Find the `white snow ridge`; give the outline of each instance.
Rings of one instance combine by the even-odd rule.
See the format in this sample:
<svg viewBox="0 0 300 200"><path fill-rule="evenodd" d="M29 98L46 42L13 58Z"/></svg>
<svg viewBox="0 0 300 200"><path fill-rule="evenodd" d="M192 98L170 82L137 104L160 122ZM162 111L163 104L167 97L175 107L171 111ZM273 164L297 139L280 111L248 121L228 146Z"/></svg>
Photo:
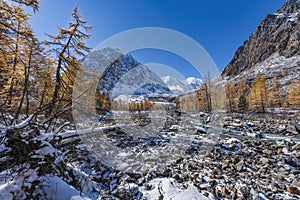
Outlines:
<svg viewBox="0 0 300 200"><path fill-rule="evenodd" d="M190 77L185 80L179 80L173 77L169 76L165 76L161 78L163 81L173 93L177 94L186 93L197 89L201 86L202 82L202 79L197 78L193 77Z"/></svg>

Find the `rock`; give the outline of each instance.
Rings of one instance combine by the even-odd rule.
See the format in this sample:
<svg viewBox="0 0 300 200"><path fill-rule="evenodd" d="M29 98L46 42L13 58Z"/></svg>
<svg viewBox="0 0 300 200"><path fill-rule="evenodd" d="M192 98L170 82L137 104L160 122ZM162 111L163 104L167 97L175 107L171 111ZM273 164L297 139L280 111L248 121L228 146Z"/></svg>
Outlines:
<svg viewBox="0 0 300 200"><path fill-rule="evenodd" d="M245 166L243 165L245 165L244 161L239 161L235 166L237 171L241 171L244 170Z"/></svg>
<svg viewBox="0 0 300 200"><path fill-rule="evenodd" d="M149 169L147 167L143 167L141 170L142 175L145 176L148 174Z"/></svg>
<svg viewBox="0 0 300 200"><path fill-rule="evenodd" d="M222 187L222 193L225 197L225 195L229 195L230 193L227 189L226 187Z"/></svg>
<svg viewBox="0 0 300 200"><path fill-rule="evenodd" d="M244 186L240 188L240 191L245 198L248 199L249 196L250 198L250 188L248 186Z"/></svg>
<svg viewBox="0 0 300 200"><path fill-rule="evenodd" d="M200 134L207 134L208 132L208 130L202 127L197 127L197 133Z"/></svg>
<svg viewBox="0 0 300 200"><path fill-rule="evenodd" d="M235 127L241 127L241 124L233 122L231 125Z"/></svg>
<svg viewBox="0 0 300 200"><path fill-rule="evenodd" d="M263 164L264 165L268 163L269 161L269 159L264 157L263 157L259 159L259 162Z"/></svg>
<svg viewBox="0 0 300 200"><path fill-rule="evenodd" d="M298 187L300 187L300 183L299 180L295 179L294 179L291 184L292 185Z"/></svg>
<svg viewBox="0 0 300 200"><path fill-rule="evenodd" d="M287 192L291 193L292 194L300 195L300 191L297 187L293 186L287 186L286 188Z"/></svg>
<svg viewBox="0 0 300 200"><path fill-rule="evenodd" d="M295 144L297 145L292 146L292 150L300 150L300 143Z"/></svg>
<svg viewBox="0 0 300 200"><path fill-rule="evenodd" d="M289 151L287 147L283 147L282 149L282 153L286 154L287 156L289 153Z"/></svg>
<svg viewBox="0 0 300 200"><path fill-rule="evenodd" d="M174 131L175 132L179 131L182 127L178 125L172 125L169 129L170 131Z"/></svg>
<svg viewBox="0 0 300 200"><path fill-rule="evenodd" d="M286 126L284 125L280 125L278 128L278 132L281 134L285 133L286 131Z"/></svg>
<svg viewBox="0 0 300 200"><path fill-rule="evenodd" d="M277 190L277 185L274 184L276 183L271 183L268 187L272 192L276 192L278 189Z"/></svg>
<svg viewBox="0 0 300 200"><path fill-rule="evenodd" d="M149 191L154 189L154 186L150 184L146 184L144 187L145 190L148 191Z"/></svg>
<svg viewBox="0 0 300 200"><path fill-rule="evenodd" d="M253 131L251 132L246 132L246 135L250 137L259 138L264 138L264 135L262 133Z"/></svg>
<svg viewBox="0 0 300 200"><path fill-rule="evenodd" d="M247 122L246 125L250 127L254 127L255 125L255 124L251 122Z"/></svg>
<svg viewBox="0 0 300 200"><path fill-rule="evenodd" d="M215 174L220 174L218 175L222 174L222 170L218 168L215 168L213 172Z"/></svg>
<svg viewBox="0 0 300 200"><path fill-rule="evenodd" d="M241 120L239 119L235 119L234 122L239 123L241 123Z"/></svg>
<svg viewBox="0 0 300 200"><path fill-rule="evenodd" d="M259 171L264 174L268 171L267 170L266 168L261 168Z"/></svg>
<svg viewBox="0 0 300 200"><path fill-rule="evenodd" d="M284 160L285 163L291 166L296 167L299 165L299 160L296 158L288 158Z"/></svg>
<svg viewBox="0 0 300 200"><path fill-rule="evenodd" d="M201 184L198 186L202 189L208 188L212 186L211 185L210 183L203 183L205 184Z"/></svg>
<svg viewBox="0 0 300 200"><path fill-rule="evenodd" d="M264 149L263 152L264 154L271 155L272 154L272 150L268 149Z"/></svg>
<svg viewBox="0 0 300 200"><path fill-rule="evenodd" d="M207 123L211 122L211 118L212 117L208 116L205 121L205 123Z"/></svg>
<svg viewBox="0 0 300 200"><path fill-rule="evenodd" d="M231 157L231 162L235 165L240 161L236 158L234 156L232 159Z"/></svg>
<svg viewBox="0 0 300 200"><path fill-rule="evenodd" d="M202 112L200 112L199 115L201 117L205 117L209 114Z"/></svg>
<svg viewBox="0 0 300 200"><path fill-rule="evenodd" d="M300 124L298 122L299 125L295 125L295 130L296 130L298 134L300 134Z"/></svg>
<svg viewBox="0 0 300 200"><path fill-rule="evenodd" d="M234 186L231 193L232 193L232 196L235 196L236 192L237 194L237 190Z"/></svg>

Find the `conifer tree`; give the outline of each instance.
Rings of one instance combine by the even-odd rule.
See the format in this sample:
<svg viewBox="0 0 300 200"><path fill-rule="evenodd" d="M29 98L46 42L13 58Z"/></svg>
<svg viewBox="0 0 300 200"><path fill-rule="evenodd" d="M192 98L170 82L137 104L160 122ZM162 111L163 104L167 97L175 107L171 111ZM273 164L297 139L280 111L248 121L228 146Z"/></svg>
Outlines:
<svg viewBox="0 0 300 200"><path fill-rule="evenodd" d="M87 26L87 22L83 20L78 11L78 6L76 6L72 12L73 21L69 23L69 27L67 29L59 27L59 32L56 36L48 35L50 39L46 44L52 46L54 51L56 52L56 60L55 83L54 90L51 102L52 106L50 107L49 112L50 113L52 112L58 100L61 100L60 92L63 84L62 75L63 71L67 74L74 70L78 70L80 67L80 60L84 58L89 49L85 44L85 39L89 39L90 35L86 33L91 27Z"/></svg>
<svg viewBox="0 0 300 200"><path fill-rule="evenodd" d="M274 108L278 108L283 107L283 99L281 91L280 92L281 84L279 82L277 77L276 76L273 80L273 85L270 90L269 95L269 99L270 99L269 101L270 107Z"/></svg>
<svg viewBox="0 0 300 200"><path fill-rule="evenodd" d="M268 105L268 94L265 75L261 75L259 73L254 84L252 84L252 86L250 90L250 93L248 97L249 109L259 111L265 112Z"/></svg>
<svg viewBox="0 0 300 200"><path fill-rule="evenodd" d="M238 111L242 113L244 113L247 109L247 101L245 96L241 95L239 99L238 106Z"/></svg>
<svg viewBox="0 0 300 200"><path fill-rule="evenodd" d="M293 108L298 108L299 110L300 106L300 80L298 80L298 84L297 84L294 82L292 82L289 88L288 95L288 107Z"/></svg>
<svg viewBox="0 0 300 200"><path fill-rule="evenodd" d="M225 84L226 97L227 101L227 106L226 106L228 111L230 112L234 112L235 110L235 102L236 94L235 89L233 85L233 84L228 82L228 83Z"/></svg>
<svg viewBox="0 0 300 200"><path fill-rule="evenodd" d="M204 80L202 86L198 89L196 93L199 105L200 110L204 111L205 112L211 112L212 110L211 90L211 85L209 73L208 74L207 76L204 76Z"/></svg>
<svg viewBox="0 0 300 200"><path fill-rule="evenodd" d="M102 107L103 110L108 110L106 111L110 110L111 105L110 100L109 93L107 92L105 92L103 96L103 100Z"/></svg>
<svg viewBox="0 0 300 200"><path fill-rule="evenodd" d="M0 91L1 97L0 99L2 108L9 112L15 112L14 116L14 120L16 120L22 110L28 115L29 108L35 109L33 105L38 103L33 101L38 99L37 95L38 91L37 83L39 83L41 73L40 66L44 59L43 55L44 51L39 42L34 36L28 21L29 19L29 14L25 12L21 6L24 5L29 6L36 10L38 9L38 1L13 1L18 3L18 5L8 4L6 1L0 0L1 9L0 16L0 28L3 34L0 37L0 66L1 64L0 72L1 84ZM26 105L25 109L22 108Z"/></svg>

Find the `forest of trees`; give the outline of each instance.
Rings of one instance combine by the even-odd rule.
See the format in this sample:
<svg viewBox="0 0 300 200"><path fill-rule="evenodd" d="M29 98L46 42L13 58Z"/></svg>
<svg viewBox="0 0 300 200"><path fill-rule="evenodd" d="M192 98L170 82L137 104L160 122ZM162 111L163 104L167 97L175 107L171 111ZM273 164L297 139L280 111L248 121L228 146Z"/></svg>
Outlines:
<svg viewBox="0 0 300 200"><path fill-rule="evenodd" d="M66 28L59 27L56 35L48 35L48 41L40 41L35 35L29 23L30 16L39 10L38 0L16 0L10 1L0 0L1 9L0 16L0 27L1 31L0 40L0 114L6 125L14 124L22 116L28 116L33 113L38 113L44 116L43 124L54 126L56 117L61 116L71 119L70 111L72 107L72 95L74 83L78 70L83 69L82 61L90 49L84 42L91 36L87 33L90 28L80 15L76 6L71 13L72 20ZM221 86L213 86L209 76L204 78L203 84L196 92L187 94L177 99L177 106L185 110L212 112L215 108L225 109L229 112L237 112L256 111L265 112L270 108L300 108L300 81L291 82L288 90L283 91L282 86L277 77L267 81L265 74L259 74L253 82L248 82L242 77L237 83L229 82ZM108 93L97 92L96 97L96 107L97 111L108 110L112 107L122 110L147 110L151 108L159 108L159 106L147 100L139 103L135 102L131 103L111 100ZM25 7L31 8L31 13L25 12Z"/></svg>
<svg viewBox="0 0 300 200"><path fill-rule="evenodd" d="M279 81L277 76L269 80L268 81L264 74L258 74L256 78L253 81L246 83L246 79L242 77L235 83L227 81L224 85L214 86L207 87L209 81L205 80L203 85L197 90L198 102L200 110L208 112L212 111L214 109L226 109L227 112L239 112L243 113L247 111L266 112L271 109L278 108L300 109L300 80L292 81L290 85L284 87Z"/></svg>
<svg viewBox="0 0 300 200"><path fill-rule="evenodd" d="M0 27L1 31L0 40L0 109L2 120L8 125L14 124L22 116L28 116L33 113L45 116L42 124L53 125L57 116L70 116L70 112L72 104L72 91L77 71L83 67L81 61L90 50L85 44L85 40L91 36L87 32L90 28L82 18L79 13L77 5L73 10L71 14L72 20L66 28L59 27L57 35L48 35L47 41L40 41L35 35L29 23L30 16L39 10L39 0L16 0L10 1L0 0L1 11L0 12ZM24 8L26 7L32 8L30 10Z"/></svg>

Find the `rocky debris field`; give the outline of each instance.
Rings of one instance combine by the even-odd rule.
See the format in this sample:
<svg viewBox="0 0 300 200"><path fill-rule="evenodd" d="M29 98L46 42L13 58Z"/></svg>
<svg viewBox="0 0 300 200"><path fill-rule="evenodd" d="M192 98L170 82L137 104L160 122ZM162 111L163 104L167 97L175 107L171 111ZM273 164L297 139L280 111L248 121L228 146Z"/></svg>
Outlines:
<svg viewBox="0 0 300 200"><path fill-rule="evenodd" d="M196 151L181 158L169 165L164 165L144 171L135 173L124 173L122 185L131 185L130 189L125 187L116 186L111 195L123 199L137 199L135 198L147 199L147 193L149 193L158 186L150 182L159 178L169 178L175 179L178 184L178 189L183 190L193 186L197 188L199 200L205 198L210 199L300 199L300 144L290 140L280 141L245 140L229 139L221 139L204 155L199 155ZM162 195L165 191L161 191Z"/></svg>
<svg viewBox="0 0 300 200"><path fill-rule="evenodd" d="M174 170L172 176L183 184L187 181L191 181L199 190L202 194L209 197L211 193L217 199L253 199L260 197L263 199L295 199L300 198L300 186L299 181L300 175L299 171L300 167L299 162L300 156L299 143L284 141L275 142L255 140L244 140L240 141L235 139L224 139L218 141L214 147L203 156L194 156L188 157L177 163L172 166Z"/></svg>
<svg viewBox="0 0 300 200"><path fill-rule="evenodd" d="M120 171L110 168L98 168L87 171L97 171L98 177L96 180L100 181L110 189L104 193L107 198L128 199L180 199L180 194L185 194L184 199L192 198L197 199L300 199L300 147L299 136L296 129L297 123L297 118L285 120L268 118L259 116L246 116L238 115L232 116L226 115L222 120L221 126L223 131L219 134L213 134L213 123L218 118L202 114L202 126L195 129L194 134L189 136L197 140L197 143L191 143L191 147L186 150L185 154L168 164L164 163L159 163L151 168L144 167L142 170L133 172ZM160 135L164 135L164 141L165 148L168 148L168 143L172 138L182 134L183 127L179 125L174 125L170 127L168 132ZM156 147L161 147L161 143L152 138L149 141L144 139L134 143L134 145L151 144L151 149L154 155ZM265 137L266 130L270 130L266 134L274 134L283 136L278 139L269 139ZM132 141L126 142L126 138L122 137L121 144L125 147L127 143L133 145ZM262 136L252 135L244 135L245 131L251 131ZM139 148L132 147L132 153L136 153ZM207 146L206 141L214 143ZM169 191L175 194L170 196ZM236 134L228 134L228 131ZM171 190L169 184L174 188ZM104 170L99 173L99 169ZM192 197L187 195L192 193Z"/></svg>
<svg viewBox="0 0 300 200"><path fill-rule="evenodd" d="M248 133L252 133L256 132L256 133L277 135L288 136L300 136L300 111L294 111L294 112L282 114L243 114L235 113L231 114L219 113L213 115L214 120L213 123L215 124L222 125L225 129L229 129L241 132L242 135Z"/></svg>
<svg viewBox="0 0 300 200"><path fill-rule="evenodd" d="M76 131L59 132L58 137L53 133L42 133L38 131L29 131L22 133L14 129L2 129L1 138L1 174L0 197L18 197L25 199L33 195L40 195L40 197L55 198L63 195L70 197L75 196L79 199L190 199L300 199L300 138L297 129L299 122L298 114L294 114L285 119L277 116L273 118L259 115L223 114L208 115L204 113L200 113L188 118L182 118L179 124L171 126L158 134L148 138L129 137L115 125L110 127L100 127L102 134L108 138L107 142L114 144L129 155L143 154L154 157L165 151L166 156L174 146L179 145L182 138L188 139L183 151L176 156L171 154L169 162L158 162L154 165L146 162L141 164L139 160L132 160L141 167L135 170L115 167L105 164L85 148ZM272 140L270 135L276 135ZM66 192L63 188L68 188ZM22 137L13 137L18 135Z"/></svg>
<svg viewBox="0 0 300 200"><path fill-rule="evenodd" d="M178 159L169 165L159 164L155 167L137 172L122 172L114 170L110 168L100 168L94 169L99 176L96 180L100 181L105 185L110 188L105 195L111 198L128 199L147 199L148 195L152 190L156 190L161 182L152 183L163 178L167 178L176 182L178 191L184 191L190 188L197 188L198 194L196 199L203 199L204 197L208 199L300 199L300 143L293 142L292 140L268 141L257 139L247 139L241 140L225 138L217 141L215 145L208 150L206 154L199 154L197 150L189 152L185 156ZM155 197L164 196L169 194L162 189L161 193L157 193Z"/></svg>

